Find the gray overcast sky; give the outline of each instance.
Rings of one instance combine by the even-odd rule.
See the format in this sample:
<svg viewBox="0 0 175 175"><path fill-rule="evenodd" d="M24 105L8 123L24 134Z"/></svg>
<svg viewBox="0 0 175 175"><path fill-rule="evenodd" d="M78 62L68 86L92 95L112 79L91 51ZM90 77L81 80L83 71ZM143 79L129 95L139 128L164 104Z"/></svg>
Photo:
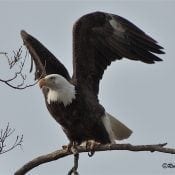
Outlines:
<svg viewBox="0 0 175 175"><path fill-rule="evenodd" d="M174 42L175 20L175 1L104 1L70 2L66 1L62 2L56 1L53 2L41 1L36 2L32 1L25 2L19 1L12 2L8 1L4 2L0 0L0 19L1 23L0 34L0 51L5 51L9 53L23 45L20 36L20 30L24 29L36 37L50 49L66 66L72 74L72 25L79 17L87 13L100 10L120 15L128 19L154 38L165 48L166 54L161 56L165 61L154 65L149 65L124 59L116 62L111 65L106 72L100 86L100 101L104 106L108 112L114 115L132 129L134 133L125 143L140 144L150 144L168 142L168 147L175 147L174 131L175 99L175 95L174 91L175 87L174 77L175 73ZM12 89L1 83L0 86L0 128L4 128L9 121L11 126L16 129L16 134L24 134L24 141L22 149L19 148L0 156L0 175L12 175L17 169L30 160L40 155L48 153L57 149L68 142L60 127L50 116L45 106L42 94L37 86L21 91ZM171 162L175 164L175 157L167 154L142 152L136 153L125 151L110 151L102 153L97 153L91 159L85 154L81 154L79 168L80 174L88 175L92 174L101 175L107 174L112 175L118 174L123 175L166 175L170 175L175 173L175 169L164 169L160 166L165 162ZM36 175L50 175L66 174L71 167L73 162L73 157L67 157L57 161L45 164L32 170L29 174ZM5 59L1 54L0 59L0 76L1 78L8 73Z"/></svg>

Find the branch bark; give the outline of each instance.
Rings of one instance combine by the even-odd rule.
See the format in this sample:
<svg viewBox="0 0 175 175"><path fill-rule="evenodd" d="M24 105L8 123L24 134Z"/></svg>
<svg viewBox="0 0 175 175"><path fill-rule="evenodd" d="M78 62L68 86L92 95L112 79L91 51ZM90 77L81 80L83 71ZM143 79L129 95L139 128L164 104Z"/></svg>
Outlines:
<svg viewBox="0 0 175 175"><path fill-rule="evenodd" d="M117 150L121 150L136 151L134 152L140 151L159 152L173 154L175 154L175 149L173 148L165 148L164 146L168 144L166 143L162 143L164 144L145 145L140 145L122 144L114 144L100 145L96 145L94 149L94 151L98 151ZM34 168L42 164L56 160L67 156L73 154L70 150L62 149L61 149L45 155L40 156L30 161L24 165L18 170L16 171L14 175L23 175ZM77 149L78 153L87 152L93 151L86 148L88 147L84 146L78 146Z"/></svg>

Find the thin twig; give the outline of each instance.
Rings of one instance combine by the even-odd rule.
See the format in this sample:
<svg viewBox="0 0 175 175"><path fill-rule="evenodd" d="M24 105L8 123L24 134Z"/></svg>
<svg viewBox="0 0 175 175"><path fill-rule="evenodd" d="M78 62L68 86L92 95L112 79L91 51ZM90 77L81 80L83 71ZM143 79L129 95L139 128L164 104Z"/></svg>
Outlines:
<svg viewBox="0 0 175 175"><path fill-rule="evenodd" d="M2 154L8 152L18 146L21 146L23 141L23 134L21 137L17 136L15 141L10 147L8 146L7 148L6 142L9 136L10 136L14 133L15 129L11 129L9 126L9 123L8 123L5 129L1 129L0 134L0 154Z"/></svg>
<svg viewBox="0 0 175 175"><path fill-rule="evenodd" d="M23 70L25 65L26 59L28 55L26 50L24 58L22 56L22 46L21 46L18 51L13 51L13 55L14 54L13 58L10 58L6 52L0 52L0 54L2 54L7 58L10 69L11 69L16 65L18 64L19 70L16 72L15 72L14 76L10 78L5 80L6 79L0 79L0 82L2 82L9 86L10 87L14 89L22 90L27 88L30 87L31 87L37 84L40 79L40 78L36 81L33 83L24 85L26 80L27 76L23 74ZM14 85L14 80L18 78L19 76L21 80L20 84ZM41 78L43 75L42 73Z"/></svg>

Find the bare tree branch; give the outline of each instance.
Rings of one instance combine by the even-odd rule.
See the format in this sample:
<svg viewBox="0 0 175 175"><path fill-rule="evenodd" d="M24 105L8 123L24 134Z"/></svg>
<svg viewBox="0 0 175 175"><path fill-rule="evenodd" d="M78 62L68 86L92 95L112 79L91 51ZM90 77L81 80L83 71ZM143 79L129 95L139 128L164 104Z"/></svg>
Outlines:
<svg viewBox="0 0 175 175"><path fill-rule="evenodd" d="M25 84L26 78L27 77L26 74L23 73L23 70L25 65L26 59L28 55L28 51L26 50L24 56L23 54L22 45L17 51L13 51L13 57L10 58L6 52L0 52L1 55L4 55L7 60L9 65L9 69L13 69L15 66L19 68L17 69L19 70L15 71L14 76L8 79L0 79L0 82L2 82L9 86L10 87L14 89L22 90L35 85L37 84L39 80L34 82L34 83L29 84ZM15 85L14 84L14 80L18 79L16 78L20 78L21 82Z"/></svg>
<svg viewBox="0 0 175 175"><path fill-rule="evenodd" d="M162 143L164 144L146 145L140 145L122 144L114 144L100 145L96 145L94 151L98 151L117 150L122 150L135 151L139 151L160 152L164 153L175 154L175 149L171 148L165 148L164 146L168 144L166 143ZM45 155L40 156L30 161L24 165L18 170L16 171L14 175L23 175L34 168L42 164L56 160L67 156L73 154L72 151L64 149L61 149ZM92 151L85 146L78 146L77 149L78 153L87 152Z"/></svg>
<svg viewBox="0 0 175 175"><path fill-rule="evenodd" d="M9 137L10 136L14 133L15 129L11 129L9 126L9 123L8 123L5 129L1 129L0 134L0 154L2 154L8 152L18 146L21 146L23 141L23 134L21 137L17 136L15 141L11 146L7 146L6 142Z"/></svg>

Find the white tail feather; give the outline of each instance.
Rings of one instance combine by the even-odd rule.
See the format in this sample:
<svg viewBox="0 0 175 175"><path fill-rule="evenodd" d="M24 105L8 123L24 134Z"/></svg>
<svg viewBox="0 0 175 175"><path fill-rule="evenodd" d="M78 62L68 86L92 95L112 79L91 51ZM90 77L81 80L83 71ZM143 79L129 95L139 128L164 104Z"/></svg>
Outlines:
<svg viewBox="0 0 175 175"><path fill-rule="evenodd" d="M115 143L115 140L120 140L127 139L132 133L132 131L126 126L118 120L109 114L107 112L103 119L103 122L108 133L110 137L111 143Z"/></svg>

